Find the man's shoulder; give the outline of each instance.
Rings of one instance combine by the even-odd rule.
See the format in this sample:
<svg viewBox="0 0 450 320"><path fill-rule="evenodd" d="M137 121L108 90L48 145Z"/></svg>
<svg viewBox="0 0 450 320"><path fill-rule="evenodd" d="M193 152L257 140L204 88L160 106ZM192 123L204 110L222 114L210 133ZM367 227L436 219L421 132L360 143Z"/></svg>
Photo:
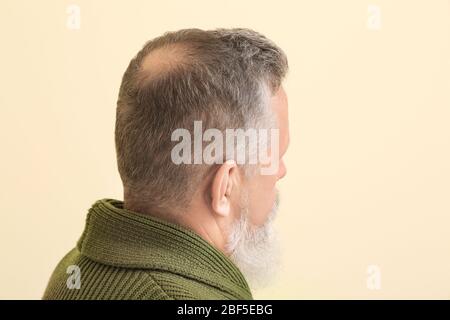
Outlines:
<svg viewBox="0 0 450 320"><path fill-rule="evenodd" d="M126 268L104 264L95 261L81 254L75 247L61 259L52 274L42 299L60 300L72 300L76 299L87 300L114 300L118 299L141 300L194 299L229 299L226 293L213 286L177 273L153 269L137 268Z"/></svg>
<svg viewBox="0 0 450 320"><path fill-rule="evenodd" d="M77 248L73 248L69 253L65 255L57 265L51 276L42 299L59 300L106 300L129 299L133 300L144 299L171 299L156 282L147 270L124 268L103 264L92 260L80 253Z"/></svg>

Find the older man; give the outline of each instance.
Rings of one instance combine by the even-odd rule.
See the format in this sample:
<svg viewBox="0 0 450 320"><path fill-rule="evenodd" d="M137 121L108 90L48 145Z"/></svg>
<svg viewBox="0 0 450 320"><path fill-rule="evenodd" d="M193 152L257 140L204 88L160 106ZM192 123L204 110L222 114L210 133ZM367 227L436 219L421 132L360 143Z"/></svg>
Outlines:
<svg viewBox="0 0 450 320"><path fill-rule="evenodd" d="M88 213L85 229L76 246L59 263L52 275L43 299L252 299L251 288L265 285L275 272L279 251L272 225L278 204L276 184L286 173L283 157L289 144L287 98L282 83L288 68L287 58L281 49L263 35L248 29L219 29L213 30L186 29L167 33L148 42L131 61L123 77L118 99L115 136L118 166L124 189L124 200L102 199L93 204ZM180 129L193 134L193 139L201 145L203 153L192 162L181 161L173 156L195 153L189 148L174 152L180 140L173 133ZM223 141L216 141L213 153L208 142L230 129L256 130L256 140L247 135L223 151ZM249 158L266 151L265 162L258 156L254 162L237 160ZM275 130L276 135L261 139L270 130ZM201 122L201 131L195 129L195 124ZM262 170L275 164L275 170ZM207 130L213 130L214 134L205 135ZM203 161L206 154L210 161Z"/></svg>

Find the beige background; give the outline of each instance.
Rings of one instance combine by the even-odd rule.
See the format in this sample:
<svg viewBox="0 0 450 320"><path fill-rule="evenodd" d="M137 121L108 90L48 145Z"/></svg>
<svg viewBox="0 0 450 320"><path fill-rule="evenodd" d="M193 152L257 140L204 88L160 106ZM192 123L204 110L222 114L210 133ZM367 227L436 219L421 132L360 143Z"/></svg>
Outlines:
<svg viewBox="0 0 450 320"><path fill-rule="evenodd" d="M290 71L286 85L290 103L291 145L286 158L289 173L281 184L282 202L277 226L282 235L284 266L274 286L254 293L256 298L314 299L319 298L450 298L450 2L446 0L326 1L72 1L1 1L0 8L1 55L0 63L1 145L0 298L39 299L56 262L75 244L83 228L86 211L95 200L106 197L121 198L121 184L116 168L113 135L116 99L121 77L130 59L146 41L166 31L183 28L248 27L264 33L279 44L289 56ZM80 30L67 27L69 15L65 10L72 2L81 8ZM370 265L375 265L381 273L367 274ZM373 279L380 279L379 286L368 286Z"/></svg>

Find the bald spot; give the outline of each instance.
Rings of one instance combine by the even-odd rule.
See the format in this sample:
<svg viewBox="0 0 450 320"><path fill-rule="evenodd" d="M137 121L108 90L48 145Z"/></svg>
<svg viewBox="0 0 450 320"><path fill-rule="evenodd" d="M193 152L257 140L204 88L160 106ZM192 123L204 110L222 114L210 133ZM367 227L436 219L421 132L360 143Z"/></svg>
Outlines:
<svg viewBox="0 0 450 320"><path fill-rule="evenodd" d="M175 43L177 44L170 44L156 49L151 51L143 60L141 66L141 72L143 73L143 77L147 81L162 74L166 73L170 71L181 64L188 61L189 51L190 47L186 44Z"/></svg>

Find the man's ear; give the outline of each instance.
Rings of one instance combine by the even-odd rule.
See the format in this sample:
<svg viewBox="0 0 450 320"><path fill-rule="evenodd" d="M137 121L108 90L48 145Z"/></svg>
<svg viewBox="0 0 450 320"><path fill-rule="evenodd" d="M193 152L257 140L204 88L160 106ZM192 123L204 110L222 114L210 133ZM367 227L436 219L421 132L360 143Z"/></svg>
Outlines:
<svg viewBox="0 0 450 320"><path fill-rule="evenodd" d="M224 216L228 216L231 211L231 193L232 189L236 187L235 183L236 183L235 175L237 174L237 166L234 160L229 160L220 166L213 179L211 187L212 208L214 212L220 215Z"/></svg>

